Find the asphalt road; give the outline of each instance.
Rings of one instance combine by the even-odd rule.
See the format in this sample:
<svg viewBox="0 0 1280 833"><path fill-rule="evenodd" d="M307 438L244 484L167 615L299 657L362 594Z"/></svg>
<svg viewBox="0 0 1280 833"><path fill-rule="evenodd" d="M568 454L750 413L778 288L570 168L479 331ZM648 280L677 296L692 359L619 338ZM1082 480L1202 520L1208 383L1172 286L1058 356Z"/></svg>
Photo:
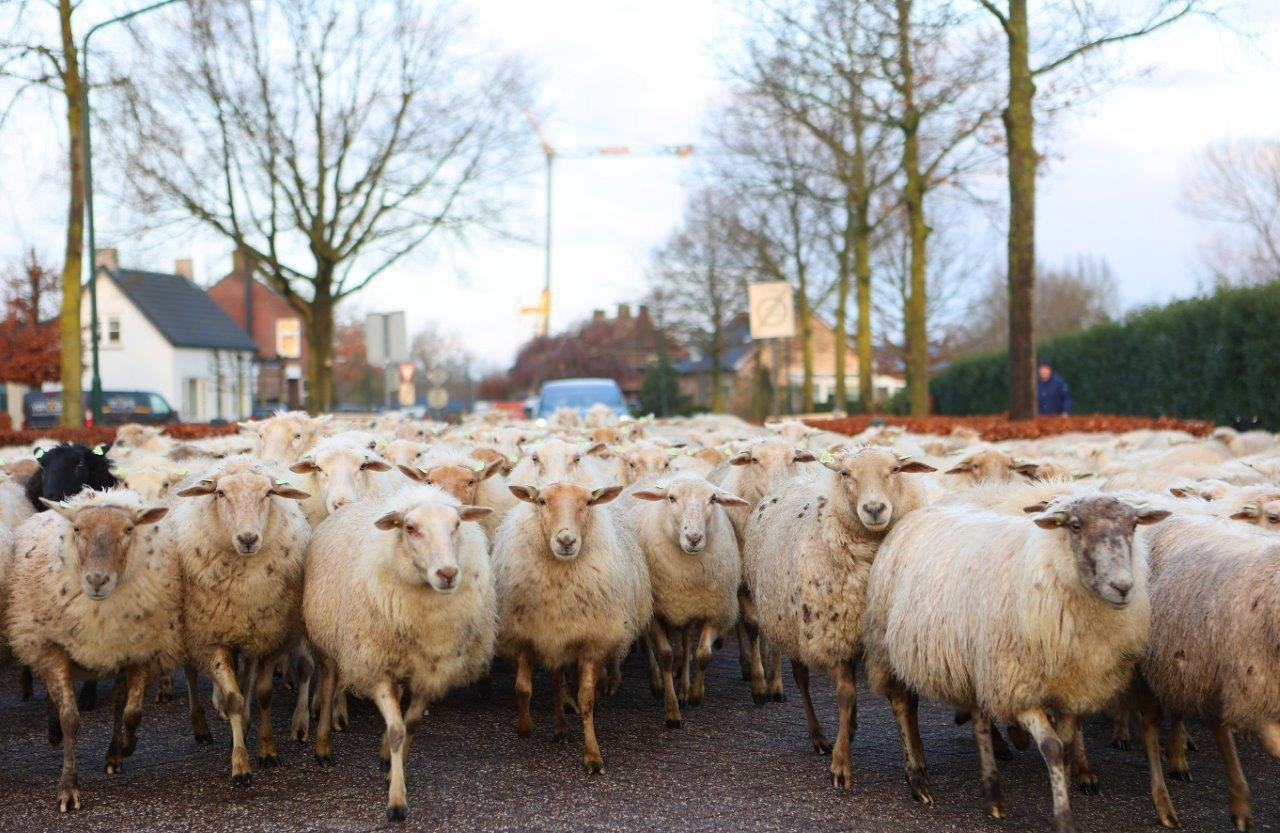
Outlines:
<svg viewBox="0 0 1280 833"><path fill-rule="evenodd" d="M704 706L686 711L684 729L666 729L661 708L651 699L642 666L634 655L627 662L622 691L597 708L597 728L609 773L590 779L580 769L581 733L576 725L568 743L552 742L549 683L542 674L535 678L535 733L529 740L516 737L512 674L499 669L488 701L462 690L431 709L412 745L408 768L409 830L522 831L934 831L1046 831L1052 829L1049 791L1043 763L1033 751L1001 764L1007 818L997 823L982 815L976 757L968 727L955 727L949 709L922 706L921 725L937 803L928 809L911 803L904 781L898 744L887 704L862 689L853 758L855 785L845 794L831 788L825 760L810 751L801 708L788 679L789 702L756 707L739 677L731 638L715 657ZM280 768L256 771L251 788L237 790L229 781L229 729L210 712L217 744L198 748L190 737L180 674L177 702L146 705L137 752L120 776L101 772L109 728L109 685L100 689L99 708L82 719L79 753L82 810L64 818L56 812L55 798L61 753L45 740L46 698L38 686L35 701L20 702L13 668L0 673L0 831L360 831L395 828L384 821L385 785L376 760L382 721L371 704L352 701L352 729L335 737L336 768L318 767L309 749L286 739L293 692L278 693L275 721L283 762ZM1077 827L1082 832L1158 830L1147 795L1145 762L1141 754L1110 749L1108 727L1097 718L1087 725L1089 752L1102 784L1103 796L1072 795ZM1193 724L1192 783L1168 782L1186 831L1230 831L1221 766L1208 730ZM1250 739L1241 739L1241 756L1253 790L1256 830L1280 829L1280 768ZM815 673L814 698L829 736L835 736L834 696L829 681Z"/></svg>

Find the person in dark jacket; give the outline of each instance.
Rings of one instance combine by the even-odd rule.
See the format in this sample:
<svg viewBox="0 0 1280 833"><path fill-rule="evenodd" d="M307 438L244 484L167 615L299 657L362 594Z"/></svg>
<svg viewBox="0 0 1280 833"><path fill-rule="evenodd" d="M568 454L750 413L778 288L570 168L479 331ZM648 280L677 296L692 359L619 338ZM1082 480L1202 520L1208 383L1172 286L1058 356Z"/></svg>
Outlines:
<svg viewBox="0 0 1280 833"><path fill-rule="evenodd" d="M1066 383L1054 370L1050 362L1042 361L1039 365L1037 387L1038 413L1042 415L1066 415L1070 413L1071 407L1070 391Z"/></svg>

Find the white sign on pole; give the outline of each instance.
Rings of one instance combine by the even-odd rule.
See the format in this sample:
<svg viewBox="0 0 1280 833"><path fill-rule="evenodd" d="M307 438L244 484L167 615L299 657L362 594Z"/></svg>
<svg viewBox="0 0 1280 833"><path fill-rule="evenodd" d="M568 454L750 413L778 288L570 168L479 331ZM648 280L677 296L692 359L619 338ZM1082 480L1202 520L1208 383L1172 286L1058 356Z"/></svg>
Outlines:
<svg viewBox="0 0 1280 833"><path fill-rule="evenodd" d="M433 387L428 390L427 397L427 403L429 407L435 410L443 409L449 403L449 398L448 391L442 387Z"/></svg>
<svg viewBox="0 0 1280 833"><path fill-rule="evenodd" d="M793 294L791 284L784 282L753 283L748 285L750 332L752 339L784 338L792 337L795 332L795 320Z"/></svg>
<svg viewBox="0 0 1280 833"><path fill-rule="evenodd" d="M388 313L373 313L366 316L365 329L367 359L370 365L379 366L389 363L404 362L408 360L408 343L404 311Z"/></svg>

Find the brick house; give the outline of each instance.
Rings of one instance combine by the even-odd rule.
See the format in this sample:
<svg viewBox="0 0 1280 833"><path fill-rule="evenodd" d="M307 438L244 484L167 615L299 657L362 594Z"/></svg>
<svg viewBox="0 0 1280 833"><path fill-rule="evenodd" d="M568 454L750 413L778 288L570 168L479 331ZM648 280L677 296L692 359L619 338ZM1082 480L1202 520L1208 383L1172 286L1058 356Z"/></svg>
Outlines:
<svg viewBox="0 0 1280 833"><path fill-rule="evenodd" d="M230 318L250 334L258 349L254 362L256 383L254 402L258 407L302 408L305 397L304 369L307 351L300 314L280 295L256 277L252 258L238 250L233 256L233 270L208 289L208 293Z"/></svg>
<svg viewBox="0 0 1280 833"><path fill-rule="evenodd" d="M668 354L675 359L682 357L685 351L657 326L647 306L641 305L633 309L630 304L618 304L616 316L610 319L602 308L594 310L591 319L581 326L577 333L616 358L624 369L617 381L625 396L630 399L638 396L647 366L657 359L660 345L665 341Z"/></svg>

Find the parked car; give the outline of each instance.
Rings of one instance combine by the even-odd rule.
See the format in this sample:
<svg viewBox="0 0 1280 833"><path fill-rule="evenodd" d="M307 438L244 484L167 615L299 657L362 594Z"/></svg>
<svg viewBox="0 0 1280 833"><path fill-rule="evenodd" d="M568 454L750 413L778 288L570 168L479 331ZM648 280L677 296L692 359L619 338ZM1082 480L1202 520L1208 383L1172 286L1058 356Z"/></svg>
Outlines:
<svg viewBox="0 0 1280 833"><path fill-rule="evenodd" d="M100 425L118 425L126 423L165 424L180 422L178 414L160 394L146 391L103 391ZM24 425L28 428L44 428L58 426L61 415L61 394L57 391L32 391L25 394L23 404ZM84 391L84 400L88 406L89 392Z"/></svg>
<svg viewBox="0 0 1280 833"><path fill-rule="evenodd" d="M606 378L572 378L546 382L542 385L534 417L549 420L559 408L574 409L583 416L593 405L602 404L611 408L622 418L630 415L621 390L616 381Z"/></svg>

